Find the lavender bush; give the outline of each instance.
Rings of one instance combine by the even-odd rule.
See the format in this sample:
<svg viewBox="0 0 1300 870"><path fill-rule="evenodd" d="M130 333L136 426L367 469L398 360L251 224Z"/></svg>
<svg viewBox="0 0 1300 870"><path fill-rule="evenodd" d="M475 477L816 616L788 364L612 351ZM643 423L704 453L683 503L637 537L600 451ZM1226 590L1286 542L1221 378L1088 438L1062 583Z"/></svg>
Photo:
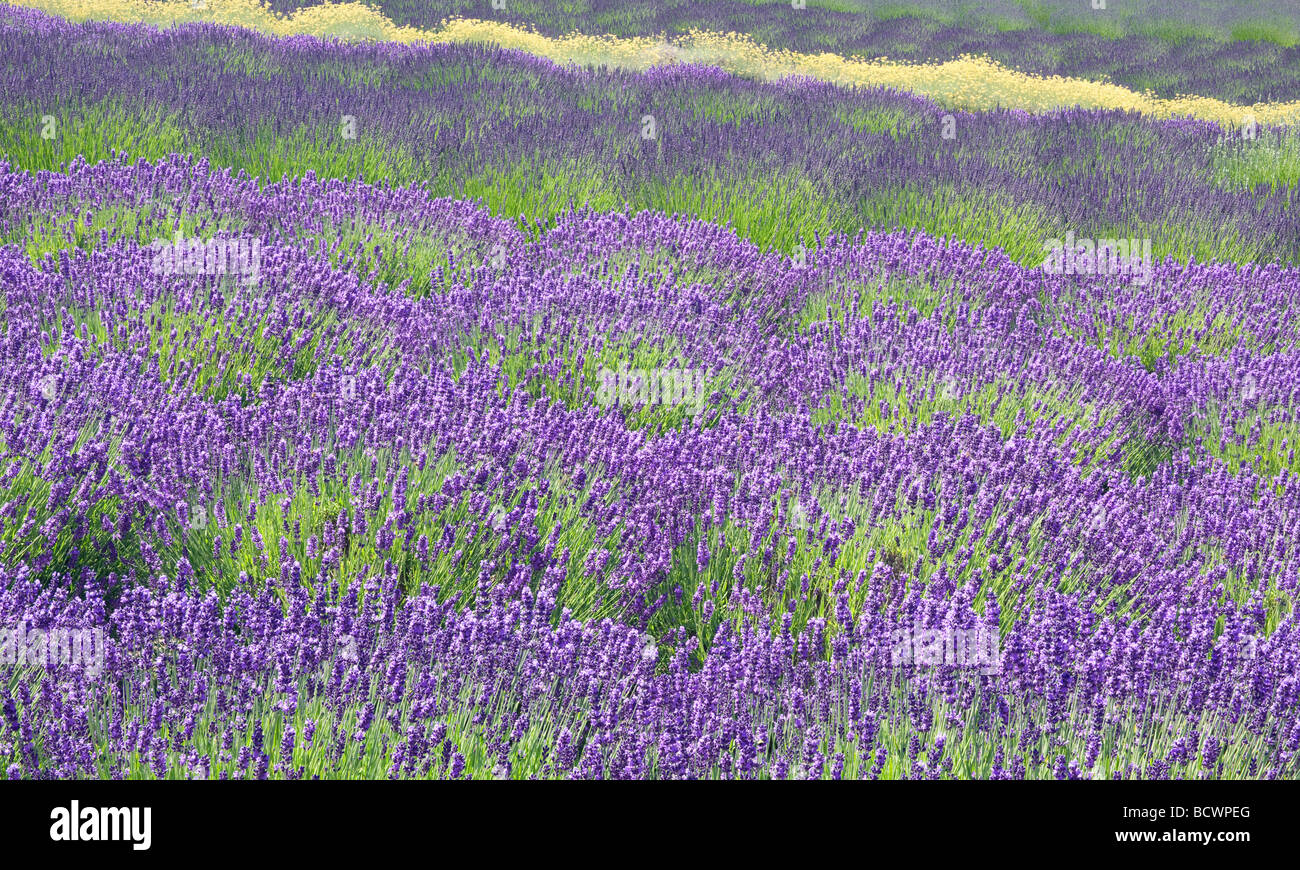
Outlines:
<svg viewBox="0 0 1300 870"><path fill-rule="evenodd" d="M115 777L784 778L1292 778L1300 745L1300 633L1295 622L1300 506L1295 457L1300 273L1290 266L1153 262L1148 283L1105 272L1053 274L999 252L910 230L822 236L799 250L767 250L704 220L572 208L530 228L418 187L305 175L270 182L175 154L154 162L122 156L38 173L0 163L0 397L0 625L9 658L0 668L0 761L11 778ZM601 401L602 371L699 373L703 403ZM216 254L257 251L256 273ZM51 641L79 631L94 639L72 649Z"/></svg>
<svg viewBox="0 0 1300 870"><path fill-rule="evenodd" d="M57 170L79 157L95 163L118 151L156 161L186 151L266 181L305 174L419 186L437 195L478 200L531 230L576 206L623 214L647 209L730 224L748 239L788 254L824 235L904 227L1002 249L1023 264L1041 263L1044 239L1076 235L1149 239L1156 259L1287 263L1300 256L1300 139L1288 128L1227 129L1191 120L1156 122L1126 113L1071 110L1037 117L1010 110L970 115L899 93L848 90L806 80L764 84L698 66L659 67L642 74L564 68L517 52L467 46L340 45L304 38L278 40L228 28L189 26L167 31L115 24L74 25L16 8L0 6L0 152L23 170Z"/></svg>
<svg viewBox="0 0 1300 870"><path fill-rule="evenodd" d="M1193 94L1247 102L1297 99L1300 28L1289 0L1239 4L1213 0L1183 1L1176 6L1151 0L1114 0L1108 9L1092 9L1087 0L914 0L907 3L873 0L807 0L800 10L789 0L669 0L651 5L628 0L594 0L580 4L539 3L533 0L503 0L498 9L488 0L379 0L371 4L396 23L429 29L452 17L508 22L557 37L570 33L675 36L699 30L749 34L770 47L922 62L951 60L962 55L981 55L1029 72L1113 81L1166 96ZM317 5L319 0L272 0L269 7L282 13Z"/></svg>
<svg viewBox="0 0 1300 870"><path fill-rule="evenodd" d="M681 35L693 29L745 33L774 48L927 62L946 61L964 54L981 55L1035 73L1110 80L1170 97L1193 93L1241 102L1295 99L1299 93L1300 23L1289 0L1265 0L1243 4L1213 0L1185 0L1176 4L1145 0L1113 0L1105 10L1092 9L1089 0L943 0L808 0L799 9L789 0L667 0L653 4L624 0L590 0L581 4L559 4L529 0L503 0L497 9L489 0L377 0L371 4L396 23L430 29L453 16L504 21L558 37L573 32L635 36L650 34ZM270 7L283 14L319 4L319 0L271 0Z"/></svg>

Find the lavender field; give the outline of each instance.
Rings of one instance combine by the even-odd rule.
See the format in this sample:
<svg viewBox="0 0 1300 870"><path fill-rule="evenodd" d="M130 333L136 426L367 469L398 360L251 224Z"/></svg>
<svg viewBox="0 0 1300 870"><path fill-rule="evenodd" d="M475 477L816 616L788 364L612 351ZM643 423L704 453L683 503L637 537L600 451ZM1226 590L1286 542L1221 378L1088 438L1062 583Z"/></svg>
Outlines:
<svg viewBox="0 0 1300 870"><path fill-rule="evenodd" d="M962 110L901 90L851 88L809 78L750 79L695 62L633 70L560 64L503 46L282 37L214 23L136 24L123 0L119 20L72 21L23 5L0 5L0 767L7 779L1296 779L1300 767L1300 136L1294 126L1088 108ZM697 27L745 32L778 48L936 61L977 53L1034 71L1245 103L1300 99L1300 58L1284 3L1260 4L1256 18L1205 15L1183 23L1145 20L1146 5L1091 29L1037 4L1002 3L998 27L970 4L900 15L863 3L728 3L666 6L652 16L619 1L497 16L540 31L650 36ZM491 12L458 2L374 4L402 27Z"/></svg>

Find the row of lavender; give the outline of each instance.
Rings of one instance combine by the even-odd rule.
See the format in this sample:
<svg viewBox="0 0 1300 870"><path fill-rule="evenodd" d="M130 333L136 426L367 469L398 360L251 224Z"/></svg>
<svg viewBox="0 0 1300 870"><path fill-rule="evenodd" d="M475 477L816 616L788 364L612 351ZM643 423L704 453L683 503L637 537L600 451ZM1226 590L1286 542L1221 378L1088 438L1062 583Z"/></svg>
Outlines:
<svg viewBox="0 0 1300 870"><path fill-rule="evenodd" d="M314 170L319 176L383 178L461 199L484 198L497 214L546 221L575 202L608 211L651 209L733 224L753 241L782 248L811 243L812 231L854 233L860 228L908 227L1002 248L1020 262L1038 263L1044 236L1116 234L1151 239L1157 256L1245 262L1294 262L1300 249L1296 139L1285 131L1249 126L1233 133L1199 122L1155 122L1115 112L1067 111L1051 117L1031 117L1015 110L963 115L907 95L855 91L803 80L764 84L697 67L656 68L644 74L567 69L519 53L464 46L331 45L310 39L276 40L243 31L193 25L166 31L116 24L74 25L24 10L0 6L0 147L15 166L53 170L80 155L94 163L115 148L152 159L190 152L270 180Z"/></svg>
<svg viewBox="0 0 1300 870"><path fill-rule="evenodd" d="M1109 10L1078 0L1050 0L1034 4L1039 15L1030 23L1021 4L1007 0L989 0L976 4L863 4L861 9L822 6L817 0L711 0L707 3L672 0L651 5L631 0L597 0L573 6L524 0L378 0L373 4L396 23L432 29L451 16L504 21L558 37L573 32L632 36L684 34L693 29L747 34L769 46L813 53L827 52L921 62L944 62L965 54L987 56L1009 66L1040 74L1111 80L1138 90L1151 89L1166 97L1191 93L1244 103L1293 100L1300 96L1300 48L1295 45L1294 9L1283 0L1257 1L1244 10L1223 3L1179 4L1173 19L1167 6L1153 2L1142 9L1131 0L1113 3ZM285 14L318 3L314 0L272 0L270 7ZM1234 32L1247 38L1227 40Z"/></svg>
<svg viewBox="0 0 1300 870"><path fill-rule="evenodd" d="M65 174L0 171L2 439L0 645L0 755L11 776L1060 776L1293 776L1300 737L1300 636L1292 610L1300 573L1300 496L1295 455L1300 274L1289 268L1154 264L1147 282L1120 275L1049 275L1001 255L908 233L830 239L790 255L763 252L717 226L654 215L569 214L535 239L476 207L414 189L310 178L267 185L175 157L159 163L74 164ZM688 371L704 397L646 392L643 380Z"/></svg>

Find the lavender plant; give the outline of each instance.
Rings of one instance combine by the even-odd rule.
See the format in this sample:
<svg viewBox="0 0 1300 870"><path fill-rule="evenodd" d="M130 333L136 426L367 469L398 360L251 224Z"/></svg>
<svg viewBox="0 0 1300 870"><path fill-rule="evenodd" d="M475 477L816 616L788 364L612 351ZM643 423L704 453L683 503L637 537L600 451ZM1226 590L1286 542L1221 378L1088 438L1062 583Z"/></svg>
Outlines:
<svg viewBox="0 0 1300 870"><path fill-rule="evenodd" d="M911 230L823 236L797 252L766 250L723 226L659 213L566 209L532 229L418 187L313 176L266 180L174 154L162 160L73 161L56 173L0 164L0 397L0 655L0 760L9 777L870 778L1276 778L1296 776L1300 642L1294 615L1299 537L1295 450L1298 272L1290 266L1154 262L1149 283L1106 272L1055 274L999 252ZM703 403L601 401L602 371L698 372ZM218 254L235 244L259 257L255 273Z"/></svg>
<svg viewBox="0 0 1300 870"><path fill-rule="evenodd" d="M487 19L525 26L555 37L577 32L629 36L685 34L692 30L747 33L776 48L925 62L944 61L966 54L985 56L1024 70L1044 74L1110 80L1170 97L1189 93L1247 102L1295 99L1297 44L1300 40L1294 8L1285 0L1240 4L1197 0L1172 6L1152 0L1125 0L1100 11L1076 0L925 0L903 3L874 0L807 0L798 9L788 0L711 0L707 3L669 0L651 5L623 0L598 0L574 6L522 0L504 0L495 6L483 0L378 0L373 5L394 22L428 29L454 17ZM319 4L313 0L271 0L270 7L285 14Z"/></svg>
<svg viewBox="0 0 1300 870"><path fill-rule="evenodd" d="M618 213L653 210L727 224L760 246L789 254L821 235L852 235L860 229L914 228L1005 251L1022 264L1040 264L1044 240L1067 235L1149 239L1156 259L1287 263L1297 258L1299 152L1292 127L1227 129L1194 121L1157 122L1122 113L1072 110L1032 117L1016 110L967 114L910 96L794 80L765 84L694 66L657 67L644 74L563 68L517 52L467 46L339 45L308 39L277 40L227 28L189 26L162 32L139 26L71 23L0 6L0 152L23 170L58 170L80 156L92 163L122 153L159 162L173 153L191 153L267 182L303 175L419 186L436 195L480 201L531 231L577 206ZM29 242L47 237L43 227L26 229ZM643 136L647 116L653 119L655 136Z"/></svg>

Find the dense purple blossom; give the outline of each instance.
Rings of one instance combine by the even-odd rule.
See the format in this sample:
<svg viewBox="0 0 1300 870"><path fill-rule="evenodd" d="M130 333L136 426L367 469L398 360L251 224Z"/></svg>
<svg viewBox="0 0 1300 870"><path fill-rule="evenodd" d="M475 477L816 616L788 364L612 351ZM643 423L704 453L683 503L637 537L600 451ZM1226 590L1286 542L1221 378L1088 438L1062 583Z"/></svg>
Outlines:
<svg viewBox="0 0 1300 870"><path fill-rule="evenodd" d="M0 164L0 225L36 221L66 235L56 254L0 246L1 339L0 626L52 636L60 629L103 630L103 665L10 669L0 746L9 776L372 776L773 777L1109 776L1140 762L1139 775L1294 775L1300 727L1300 631L1291 608L1300 578L1300 469L1289 446L1259 443L1295 421L1300 271L1279 267L1159 263L1146 287L1112 276L1050 276L993 252L906 232L823 239L802 265L698 220L572 212L535 238L477 208L412 189L310 178L265 185L177 157L156 164L119 161L33 175ZM595 402L599 365L640 355L644 363L702 370L711 390L704 412ZM149 243L188 219L196 239L235 234L260 241L260 276L157 273ZM81 238L76 223L103 212L147 214L136 231ZM951 638L993 638L997 656L955 661ZM446 255L411 282L413 241ZM349 227L327 245L322 226Z"/></svg>
<svg viewBox="0 0 1300 870"><path fill-rule="evenodd" d="M1260 127L1257 140L1228 139L1215 124L1181 119L1158 122L1133 113L1071 109L1038 116L1015 110L952 114L956 136L942 135L947 109L921 97L876 89L853 90L799 78L760 83L692 64L638 72L566 67L521 52L469 45L342 44L305 37L278 39L232 28L193 24L163 31L137 25L68 22L0 6L0 87L11 107L0 123L26 152L10 162L30 169L59 167L66 138L44 142L38 121L48 114L92 163L117 143L155 161L172 149L190 151L272 181L310 166L425 186L461 199L479 195L488 180L520 199L508 216L544 223L569 205L574 191L552 187L556 175L571 177L615 208L624 202L672 210L674 189L696 189L709 207L739 223L755 199L791 203L811 212L790 214L783 226L750 221L757 242L790 248L817 228L851 233L861 227L925 226L936 232L952 214L959 225L942 231L1008 247L999 223L1033 223L1035 236L1015 257L1037 257L1042 237L1114 232L1151 239L1159 254L1284 263L1300 259L1300 188L1258 174L1280 142L1278 129ZM357 139L344 142L339 129L344 115L357 122ZM641 138L641 117L655 116L656 139ZM117 127L138 131L138 137L109 138Z"/></svg>
<svg viewBox="0 0 1300 870"><path fill-rule="evenodd" d="M1291 100L1300 95L1300 48L1262 40L1211 39L1206 32L1227 31L1247 16L1267 19L1269 12L1283 19L1295 11L1283 0L1250 3L1242 10L1232 3L1131 8L1128 23L1193 31L1171 39L1137 32L1111 37L1079 28L1065 32L1029 27L1023 3L987 0L962 23L941 23L930 16L962 12L960 4L881 4L894 14L881 20L868 9L827 8L812 2L797 10L788 2L755 3L751 0L664 0L650 5L633 0L591 0L580 5L510 2L498 10L478 0L375 0L373 4L397 23L433 29L452 16L501 20L559 37L573 31L640 36L657 33L682 34L694 29L751 34L769 46L805 52L822 52L915 61L946 61L965 54L989 56L1007 65L1042 74L1108 79L1142 90L1151 88L1165 97L1191 93L1237 101ZM1040 14L1048 10L1087 25L1090 4L1065 0L1035 4ZM317 4L318 0L271 0L270 7L284 13ZM1021 22L1020 28L996 27L997 21ZM1120 22L1108 17L1100 23L1124 28ZM898 14L910 6L915 15ZM1153 12L1173 16L1169 22Z"/></svg>

